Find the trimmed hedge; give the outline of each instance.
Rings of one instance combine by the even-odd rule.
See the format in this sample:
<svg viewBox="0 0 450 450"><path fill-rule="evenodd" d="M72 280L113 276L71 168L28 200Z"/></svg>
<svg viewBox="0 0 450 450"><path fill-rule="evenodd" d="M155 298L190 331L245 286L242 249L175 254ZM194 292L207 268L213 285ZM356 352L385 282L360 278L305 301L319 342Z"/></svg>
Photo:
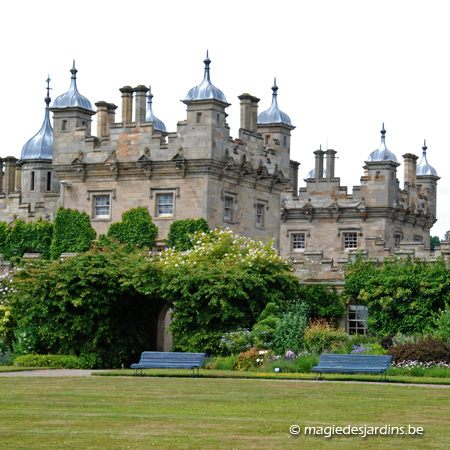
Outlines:
<svg viewBox="0 0 450 450"><path fill-rule="evenodd" d="M90 369L94 367L84 358L71 355L41 355L33 354L31 355L23 355L14 359L14 363L21 367L49 367L53 368L76 369Z"/></svg>
<svg viewBox="0 0 450 450"><path fill-rule="evenodd" d="M205 233L209 233L209 224L205 219L201 218L199 219L189 219L177 220L172 223L170 227L168 237L166 241L168 247L173 248L178 251L184 251L194 248L190 237L198 231L202 231Z"/></svg>
<svg viewBox="0 0 450 450"><path fill-rule="evenodd" d="M405 361L417 361L422 363L426 363L440 361L450 363L450 345L442 340L440 339L429 336L427 337L423 337L416 343L411 343L409 342L389 349L388 354L392 356L393 363L399 363Z"/></svg>

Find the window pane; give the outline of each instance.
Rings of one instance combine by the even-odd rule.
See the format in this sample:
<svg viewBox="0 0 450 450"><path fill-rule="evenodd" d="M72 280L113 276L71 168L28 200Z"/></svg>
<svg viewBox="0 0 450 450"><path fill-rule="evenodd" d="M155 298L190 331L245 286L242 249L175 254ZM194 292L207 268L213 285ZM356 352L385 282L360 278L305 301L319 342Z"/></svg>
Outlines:
<svg viewBox="0 0 450 450"><path fill-rule="evenodd" d="M299 233L301 234L292 234L292 249L304 249L305 247L305 234L303 233Z"/></svg>
<svg viewBox="0 0 450 450"><path fill-rule="evenodd" d="M109 216L110 212L110 197L108 196L96 196L94 199L95 217L101 216Z"/></svg>
<svg viewBox="0 0 450 450"><path fill-rule="evenodd" d="M173 216L173 194L160 194L157 196L158 204L158 216Z"/></svg>
<svg viewBox="0 0 450 450"><path fill-rule="evenodd" d="M344 233L344 248L357 248L357 234L355 233Z"/></svg>

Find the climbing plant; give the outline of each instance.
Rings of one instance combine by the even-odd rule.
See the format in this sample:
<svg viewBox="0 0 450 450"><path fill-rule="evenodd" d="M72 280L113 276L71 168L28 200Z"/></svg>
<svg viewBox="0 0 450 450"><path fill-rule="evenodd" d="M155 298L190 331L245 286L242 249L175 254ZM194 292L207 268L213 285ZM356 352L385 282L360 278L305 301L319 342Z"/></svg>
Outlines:
<svg viewBox="0 0 450 450"><path fill-rule="evenodd" d="M51 244L51 259L58 259L62 253L70 252L81 253L89 250L90 245L94 240L96 236L96 232L91 226L89 217L86 213L75 210L60 208L57 213L53 224L54 228L53 236Z"/></svg>
<svg viewBox="0 0 450 450"><path fill-rule="evenodd" d="M9 252L8 243L7 245L8 238L11 232L11 230L8 224L4 222L0 222L0 254L3 254L6 260L6 256Z"/></svg>
<svg viewBox="0 0 450 450"><path fill-rule="evenodd" d="M345 288L343 296L348 300L368 306L368 316L367 323L369 330L381 335L389 335L398 333L409 334L425 334L434 332L436 316L443 310L450 301L450 272L444 261L440 259L432 265L419 262L414 262L410 259L404 260L385 260L382 266L377 267L370 262L359 260L347 267L345 278Z"/></svg>
<svg viewBox="0 0 450 450"><path fill-rule="evenodd" d="M123 213L122 217L122 221L111 224L108 230L107 237L116 239L122 244L126 244L128 251L132 251L135 247L144 248L152 248L158 232L158 229L154 223L147 209L142 207L139 207Z"/></svg>
<svg viewBox="0 0 450 450"><path fill-rule="evenodd" d="M185 251L190 249L194 246L192 242L191 237L195 232L200 231L207 233L209 232L209 227L208 223L205 219L201 218L199 219L190 219L176 220L171 224L166 242L169 247L179 251Z"/></svg>

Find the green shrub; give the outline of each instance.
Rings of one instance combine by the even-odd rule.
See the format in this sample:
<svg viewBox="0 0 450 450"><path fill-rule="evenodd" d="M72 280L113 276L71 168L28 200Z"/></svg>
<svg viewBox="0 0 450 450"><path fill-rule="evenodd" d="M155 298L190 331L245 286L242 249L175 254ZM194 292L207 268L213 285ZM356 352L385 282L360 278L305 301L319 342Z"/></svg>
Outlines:
<svg viewBox="0 0 450 450"><path fill-rule="evenodd" d="M312 321L305 333L305 345L309 351L314 352L330 351L333 347L338 345L342 342L346 342L349 338L345 330L335 328L334 324L328 322L324 319L319 319Z"/></svg>
<svg viewBox="0 0 450 450"><path fill-rule="evenodd" d="M248 370L252 368L261 368L265 364L269 362L269 358L273 355L273 352L269 350L261 350L256 347L252 347L251 349L245 352L240 353L237 358L236 365L237 370Z"/></svg>
<svg viewBox="0 0 450 450"><path fill-rule="evenodd" d="M82 357L78 357L71 355L44 355L31 354L15 357L14 362L21 367L50 367L54 368L77 369L89 369L93 367Z"/></svg>
<svg viewBox="0 0 450 450"><path fill-rule="evenodd" d="M158 229L154 223L147 209L142 207L139 207L123 213L122 218L122 222L117 222L110 225L107 235L110 238L116 239L122 244L127 244L127 251L132 251L136 246L142 249L147 248L152 248L158 232Z"/></svg>
<svg viewBox="0 0 450 450"><path fill-rule="evenodd" d="M447 342L450 342L450 304L445 304L445 310L440 312L436 322L437 329L435 333L435 336Z"/></svg>
<svg viewBox="0 0 450 450"><path fill-rule="evenodd" d="M208 223L205 219L201 218L199 219L190 219L176 220L171 224L166 242L169 248L173 248L179 251L185 251L193 248L193 244L191 238L196 232L201 231L205 233L209 233L209 227Z"/></svg>
<svg viewBox="0 0 450 450"><path fill-rule="evenodd" d="M392 358L393 363L400 363L404 361L416 361L422 363L426 363L443 362L450 363L450 345L441 339L430 336L419 338L418 343L407 343L390 348L387 354L392 355Z"/></svg>
<svg viewBox="0 0 450 450"><path fill-rule="evenodd" d="M236 369L237 359L236 355L225 357L213 357L208 360L204 366L205 369L214 370L223 370L232 371Z"/></svg>
<svg viewBox="0 0 450 450"><path fill-rule="evenodd" d="M317 366L319 362L319 355L315 354L311 354L305 353L297 357L295 361L296 368L297 372L302 373L307 373L311 372L312 367Z"/></svg>
<svg viewBox="0 0 450 450"><path fill-rule="evenodd" d="M97 235L91 225L89 216L84 212L69 209L59 208L54 221L53 237L51 244L51 259L55 260L59 258L62 253L83 253L89 250L91 244Z"/></svg>
<svg viewBox="0 0 450 450"><path fill-rule="evenodd" d="M328 321L333 321L337 318L345 314L345 308L342 301L339 296L335 287L330 285L301 285L298 294L298 301L308 305L308 312L309 318L314 320L316 319L323 318Z"/></svg>
<svg viewBox="0 0 450 450"><path fill-rule="evenodd" d="M284 353L289 350L298 353L304 349L304 333L307 328L309 323L308 319L309 307L306 303L297 300L289 304L286 311L281 318L274 333L273 344L274 342L274 350L278 353Z"/></svg>
<svg viewBox="0 0 450 450"><path fill-rule="evenodd" d="M11 228L9 226L6 222L0 222L0 254L2 254L3 255L5 260L7 260L7 255L9 255L9 236L11 232Z"/></svg>

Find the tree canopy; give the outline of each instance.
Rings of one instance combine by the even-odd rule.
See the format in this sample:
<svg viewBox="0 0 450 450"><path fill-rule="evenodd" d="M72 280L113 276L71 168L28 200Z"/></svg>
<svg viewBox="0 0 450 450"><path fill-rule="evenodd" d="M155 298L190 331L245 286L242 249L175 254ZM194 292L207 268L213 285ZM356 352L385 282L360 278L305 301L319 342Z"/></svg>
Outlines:
<svg viewBox="0 0 450 450"><path fill-rule="evenodd" d="M178 252L173 249L168 249L160 255L160 265L165 268L162 296L173 304L171 332L172 330L174 349L182 351L197 351L218 352L220 339L224 332L235 330L239 327L250 328L255 322L269 301L282 306L289 299L295 297L300 282L292 273L292 269L287 260L281 258L270 242L266 244L236 235L229 229L217 229L209 233L199 232L193 237L194 247L184 252Z"/></svg>

